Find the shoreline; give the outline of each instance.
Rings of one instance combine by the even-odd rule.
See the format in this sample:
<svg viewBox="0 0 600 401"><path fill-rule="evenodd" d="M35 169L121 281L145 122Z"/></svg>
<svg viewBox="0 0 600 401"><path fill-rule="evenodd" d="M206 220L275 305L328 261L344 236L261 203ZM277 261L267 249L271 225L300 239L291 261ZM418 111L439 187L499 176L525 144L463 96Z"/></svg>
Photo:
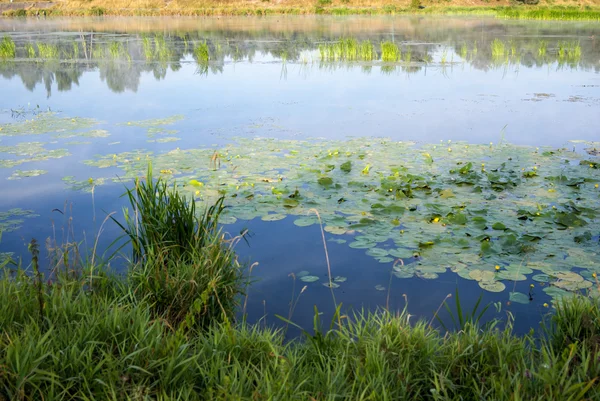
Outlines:
<svg viewBox="0 0 600 401"><path fill-rule="evenodd" d="M207 7L193 8L110 8L93 6L80 8L54 7L52 3L21 3L27 7L18 8L19 3L0 3L0 16L5 18L26 17L83 17L87 16L98 17L132 17L136 16L153 17L163 16L184 17L254 16L285 15L327 15L334 16L355 15L428 16L488 16L503 19L528 20L589 21L600 21L600 6L589 7L559 6L546 7L532 6L472 6L468 7L446 6L428 6L422 9L390 5L370 7L363 7L335 6L327 7L316 5L297 6L293 7L275 6L262 7L250 6Z"/></svg>

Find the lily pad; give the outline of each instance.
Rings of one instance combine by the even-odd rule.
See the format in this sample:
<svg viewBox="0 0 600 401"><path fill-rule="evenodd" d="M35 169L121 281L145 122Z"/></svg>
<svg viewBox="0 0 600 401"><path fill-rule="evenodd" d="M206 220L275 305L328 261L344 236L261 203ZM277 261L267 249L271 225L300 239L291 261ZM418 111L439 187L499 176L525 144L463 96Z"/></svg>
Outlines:
<svg viewBox="0 0 600 401"><path fill-rule="evenodd" d="M319 279L319 277L310 275L305 275L301 277L300 278L301 281L309 283L318 281Z"/></svg>
<svg viewBox="0 0 600 401"><path fill-rule="evenodd" d="M487 291L492 292L501 292L505 289L505 285L501 282L497 281L479 281L478 283L481 288Z"/></svg>
<svg viewBox="0 0 600 401"><path fill-rule="evenodd" d="M512 303L513 302L524 304L529 304L530 302L529 296L525 294L518 292L510 292L509 299Z"/></svg>
<svg viewBox="0 0 600 401"><path fill-rule="evenodd" d="M277 221L285 219L288 216L284 214L269 214L262 217L261 216L261 220L266 221Z"/></svg>

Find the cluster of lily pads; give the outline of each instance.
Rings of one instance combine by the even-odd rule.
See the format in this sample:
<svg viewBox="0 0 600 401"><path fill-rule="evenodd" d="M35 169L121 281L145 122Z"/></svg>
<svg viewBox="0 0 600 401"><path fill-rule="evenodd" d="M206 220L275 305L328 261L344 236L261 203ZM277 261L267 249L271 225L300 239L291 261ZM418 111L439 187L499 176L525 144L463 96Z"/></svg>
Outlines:
<svg viewBox="0 0 600 401"><path fill-rule="evenodd" d="M25 218L31 218L39 216L31 210L26 210L19 208L14 208L0 213L0 234L12 232L20 228L23 223Z"/></svg>
<svg viewBox="0 0 600 401"><path fill-rule="evenodd" d="M225 224L258 218L268 222L291 218L296 226L303 227L319 224L317 211L331 240L359 249L391 269L397 278L437 279L440 274L453 273L465 279L476 281L483 290L494 292L512 290L511 299L524 301L525 294L514 293L514 282L537 281L552 297L561 297L580 290L600 294L596 277L600 272L598 257L600 225L597 207L600 198L597 143L588 143L587 153L570 148L540 148L507 144L474 144L449 142L426 144L369 137L341 140L287 140L268 138L234 138L228 146L184 149L178 148L156 153L145 149L96 156L84 164L109 172L93 177L67 177L63 180L73 189L86 190L117 180L130 180L144 174L150 161L156 173L173 181L202 207L225 195L227 208L220 221ZM122 125L147 128L151 134L173 133L165 127L175 124L182 116L164 119L129 122ZM300 278L310 283L314 276L307 274ZM336 286L344 281L332 280Z"/></svg>
<svg viewBox="0 0 600 401"><path fill-rule="evenodd" d="M547 284L543 290L553 296L564 296L569 291L585 289L596 292L595 276L600 270L598 260L600 223L596 206L600 198L598 164L591 155L571 150L510 145L451 143L420 145L415 143L363 137L344 140L283 140L267 138L238 138L228 146L218 149L207 148L175 149L159 154L142 150L99 156L84 163L101 168L117 167L121 178L129 179L143 174L149 161L163 176L172 178L199 203L205 205L222 195L226 196L228 207L222 223L259 218L265 221L275 221L291 216L297 226L304 227L319 223L313 210L319 211L326 232L355 249L361 249L381 263L392 266L398 278L436 279L442 273L452 272L466 279L477 281L485 291L502 292L509 283L526 280L535 273L535 280ZM404 264L393 263L400 258Z"/></svg>

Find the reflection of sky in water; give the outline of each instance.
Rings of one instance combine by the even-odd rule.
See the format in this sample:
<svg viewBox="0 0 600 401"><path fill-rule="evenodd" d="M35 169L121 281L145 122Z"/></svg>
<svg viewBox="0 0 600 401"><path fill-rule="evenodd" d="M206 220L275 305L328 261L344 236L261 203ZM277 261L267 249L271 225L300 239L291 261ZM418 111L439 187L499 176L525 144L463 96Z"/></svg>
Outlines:
<svg viewBox="0 0 600 401"><path fill-rule="evenodd" d="M276 63L241 63L226 65L222 74L197 75L194 64L185 64L178 72L170 72L165 79L157 81L151 73L142 73L138 92L113 93L99 80L96 72L85 73L77 86L66 92L55 91L50 99L46 98L45 89L38 87L32 92L25 90L17 80L2 80L2 88L12 96L4 97L0 103L2 109L30 104L62 111L67 115L93 117L110 123L183 114L187 119L173 128L181 130L182 146L213 143L215 134L222 136L254 134L281 137L323 137L339 139L348 136L384 136L399 140L414 140L429 142L450 139L479 143L499 140L502 128L506 124L505 141L522 144L560 146L570 139L594 139L600 119L600 114L592 111L600 106L600 89L600 77L597 73L577 70L549 71L546 67L483 71L471 68L467 65L454 65L451 72L443 74L440 67L431 66L410 76L402 73L382 74L376 66L370 74L365 74L360 67L348 67L330 72L314 67L287 63L287 79L280 79L281 65ZM126 143L129 139L116 135L121 128L111 126L112 138ZM535 98L536 93L551 94L549 98Z"/></svg>
<svg viewBox="0 0 600 401"><path fill-rule="evenodd" d="M52 234L51 223L53 219L59 233L64 219L51 209L63 209L66 200L73 202L74 232L92 248L94 235L108 212L121 212L123 187L119 184L98 187L95 196L96 223L92 221L92 195L68 192L60 178L68 175L112 177L118 170L97 171L80 163L96 154L117 153L133 149L167 150L226 143L233 136L266 136L288 138L322 137L340 139L349 136L378 136L432 143L450 139L478 143L499 142L501 129L506 125L504 140L516 144L561 146L571 139L597 140L600 123L600 75L592 69L557 68L557 63L532 68L512 64L499 68L481 69L468 63L432 64L408 75L401 68L385 73L376 64L368 74L361 66L319 67L318 63L287 62L284 67L279 59L257 52L253 62L226 60L222 72L200 75L193 60L188 55L177 72L170 70L159 81L151 71L142 72L132 91L112 92L97 69L85 70L70 90L59 91L55 82L49 98L44 84L38 83L32 91L26 89L18 76L0 79L0 111L29 105L61 111L65 116L92 117L102 121L99 127L111 132L110 138L74 138L46 146L50 148L65 147L64 142L71 140L91 141L91 145L68 146L71 156L61 159L22 164L14 169L0 169L1 177L8 177L14 170L48 169L49 173L43 176L3 182L0 198L0 210L18 207L34 209L40 216L18 231L3 236L0 250L26 251L25 244L33 235L42 240ZM326 265L318 227L298 228L289 219L273 223L255 221L225 227L234 234L246 225L254 233L249 246L242 242L238 248L242 258L261 263L252 274L259 280L250 288L249 307L251 320L257 320L264 312L287 316L292 283L289 273L305 270L324 278ZM389 266L378 263L362 251L329 242L333 274L349 277L336 294L337 300L354 309L386 305L387 292L374 290L375 285L389 286ZM417 315L430 317L448 293L458 285L464 302L472 305L481 292L476 283L460 280L450 272L433 281L392 279L390 307L404 306L403 293L409 298L409 311ZM146 128L114 125L126 121L168 117L176 114L184 114L186 119L166 128L178 130L181 141L165 144L147 142ZM330 312L330 291L316 282L301 296L294 319L305 326L310 326L313 303ZM544 299L541 295L529 306L514 304L508 307L517 314L517 327L523 331L537 324ZM52 138L44 136L0 138L2 147L24 141L52 142ZM99 243L102 250L119 234L113 224L107 224ZM0 122L11 122L10 112L0 113ZM526 294L528 282L518 282L516 289ZM485 293L485 301L499 301L495 294ZM296 295L305 283L297 281ZM500 300L508 297L508 288Z"/></svg>

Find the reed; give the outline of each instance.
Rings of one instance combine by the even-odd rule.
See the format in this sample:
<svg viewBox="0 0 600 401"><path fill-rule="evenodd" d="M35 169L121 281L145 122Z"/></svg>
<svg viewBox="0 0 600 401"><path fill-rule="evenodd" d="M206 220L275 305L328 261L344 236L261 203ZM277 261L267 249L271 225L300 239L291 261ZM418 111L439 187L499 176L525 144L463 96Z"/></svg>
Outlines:
<svg viewBox="0 0 600 401"><path fill-rule="evenodd" d="M1 42L0 40L0 59L4 59L15 58L16 52L16 46L14 42L11 37L7 36L4 36L2 40Z"/></svg>
<svg viewBox="0 0 600 401"><path fill-rule="evenodd" d="M389 41L385 41L381 43L381 52L382 56L381 57L382 61L387 62L395 62L400 60L402 55L400 48L393 42Z"/></svg>

